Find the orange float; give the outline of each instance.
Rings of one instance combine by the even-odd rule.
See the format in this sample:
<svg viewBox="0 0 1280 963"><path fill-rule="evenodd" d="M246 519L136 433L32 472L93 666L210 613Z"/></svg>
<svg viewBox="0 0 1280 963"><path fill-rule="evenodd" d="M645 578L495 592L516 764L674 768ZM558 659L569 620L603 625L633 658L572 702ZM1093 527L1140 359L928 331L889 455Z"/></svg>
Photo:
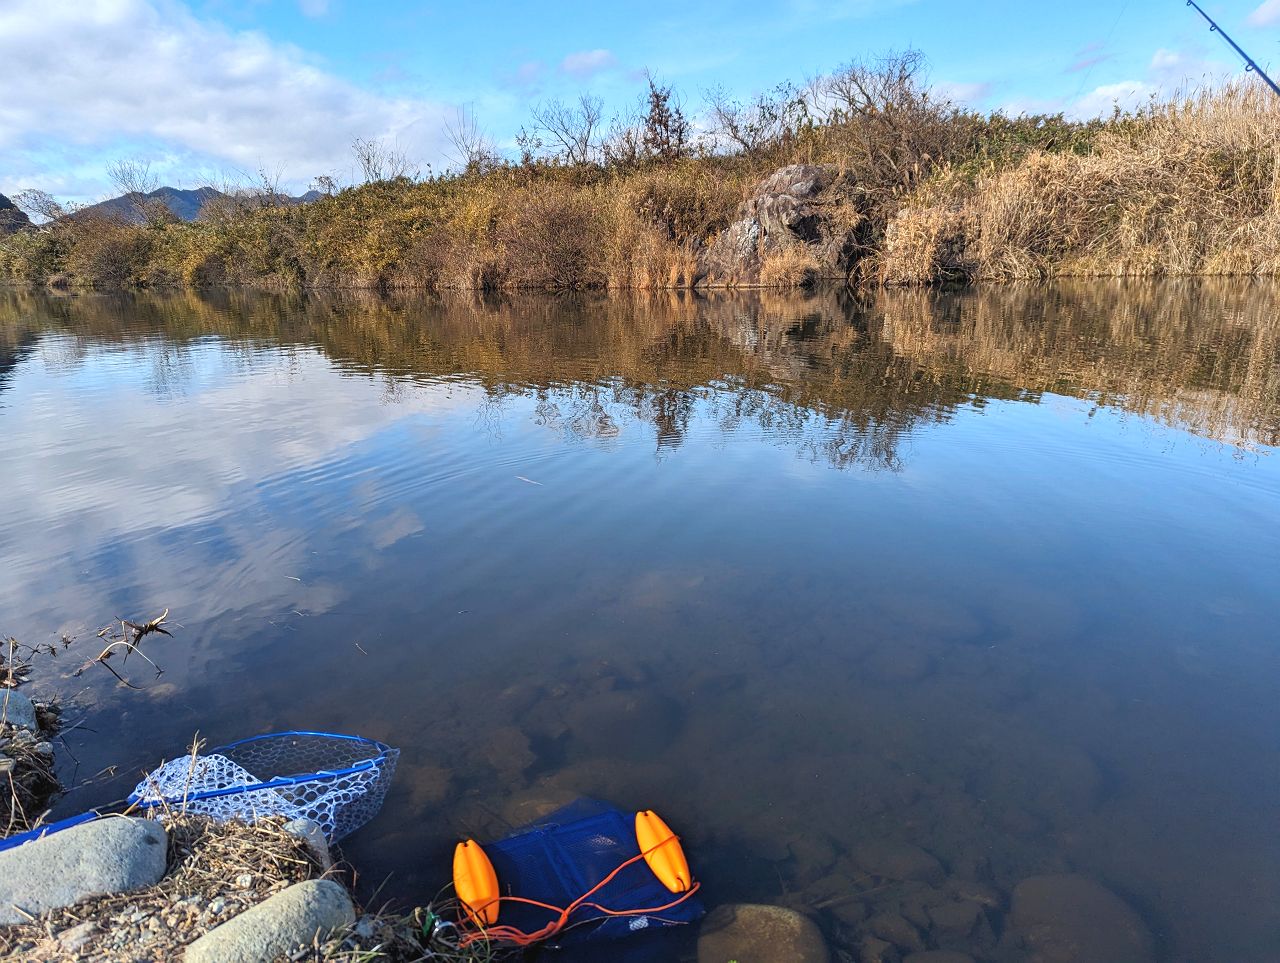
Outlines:
<svg viewBox="0 0 1280 963"><path fill-rule="evenodd" d="M468 840L457 845L454 856L453 877L455 890L472 921L478 926L492 926L497 922L499 914L499 891L496 873L491 862L478 843L473 840Z"/></svg>
<svg viewBox="0 0 1280 963"><path fill-rule="evenodd" d="M637 843L650 869L669 891L676 893L686 893L692 884L692 878L686 858L678 839L663 820L653 811L649 810L636 813L635 823Z"/></svg>

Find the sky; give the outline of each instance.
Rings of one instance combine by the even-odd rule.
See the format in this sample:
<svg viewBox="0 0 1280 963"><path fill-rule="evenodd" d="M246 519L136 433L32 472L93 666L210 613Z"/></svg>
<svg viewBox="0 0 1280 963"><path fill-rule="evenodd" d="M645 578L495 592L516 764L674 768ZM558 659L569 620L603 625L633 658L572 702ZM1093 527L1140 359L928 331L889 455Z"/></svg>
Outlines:
<svg viewBox="0 0 1280 963"><path fill-rule="evenodd" d="M884 50L912 47L927 55L934 86L976 109L1092 115L1239 73L1239 60L1183 0L1079 0L1073 3L931 0L680 0L615 0L611 2L376 0L0 0L0 194L39 187L67 201L90 202L115 194L105 170L116 159L146 161L162 183L184 188L235 183L264 170L289 190L302 191L322 173L344 183L356 180L351 145L355 138L377 139L437 173L456 163L446 130L463 110L500 149L514 154L514 138L536 104L589 91L604 98L607 114L628 111L639 101L646 69L674 88L696 123L712 86L741 99L789 80L798 82ZM1202 6L1265 68L1280 65L1280 0L1203 0Z"/></svg>

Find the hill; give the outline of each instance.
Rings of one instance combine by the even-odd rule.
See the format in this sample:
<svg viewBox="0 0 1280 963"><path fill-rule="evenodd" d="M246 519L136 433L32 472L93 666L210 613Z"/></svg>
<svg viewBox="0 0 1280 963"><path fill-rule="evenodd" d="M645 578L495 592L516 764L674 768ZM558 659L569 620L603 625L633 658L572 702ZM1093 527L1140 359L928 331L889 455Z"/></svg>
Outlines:
<svg viewBox="0 0 1280 963"><path fill-rule="evenodd" d="M31 224L26 214L14 205L12 201L0 193L0 236L11 234Z"/></svg>
<svg viewBox="0 0 1280 963"><path fill-rule="evenodd" d="M164 204L179 220L188 222L197 220L204 209L210 202L222 200L242 200L210 187L203 187L191 190L179 189L165 186L146 194L132 193L113 198L82 208L75 213L79 216L94 215L105 216L128 223L143 224L146 219L143 212L148 204L158 201ZM298 197L284 196L278 200L286 206L310 202L322 196L318 191L310 191Z"/></svg>

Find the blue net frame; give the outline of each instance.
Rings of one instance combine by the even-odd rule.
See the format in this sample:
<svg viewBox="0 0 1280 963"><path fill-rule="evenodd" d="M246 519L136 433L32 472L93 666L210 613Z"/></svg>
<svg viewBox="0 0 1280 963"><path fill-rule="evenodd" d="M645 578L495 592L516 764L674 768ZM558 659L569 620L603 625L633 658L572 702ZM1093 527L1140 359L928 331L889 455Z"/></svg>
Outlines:
<svg viewBox="0 0 1280 963"><path fill-rule="evenodd" d="M355 831L377 813L384 801L398 761L399 750L363 737L314 731L289 731L251 737L200 753L171 760L146 776L130 796L127 802L154 811L164 807L206 815L217 820L243 819L249 821L271 815L310 819L319 825L329 842L335 842Z"/></svg>

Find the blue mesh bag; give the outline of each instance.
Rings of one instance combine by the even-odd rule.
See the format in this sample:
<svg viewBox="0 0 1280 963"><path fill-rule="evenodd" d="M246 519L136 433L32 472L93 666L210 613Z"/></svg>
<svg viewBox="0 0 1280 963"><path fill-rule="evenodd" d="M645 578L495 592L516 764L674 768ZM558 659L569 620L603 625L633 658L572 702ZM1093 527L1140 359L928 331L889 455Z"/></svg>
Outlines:
<svg viewBox="0 0 1280 963"><path fill-rule="evenodd" d="M516 896L560 907L568 906L625 862L640 855L633 814L596 800L581 798L501 840L483 847L493 866L503 895ZM588 904L573 912L566 927L545 945L556 947L628 937L647 930L695 922L705 914L705 908L692 896L661 912L611 916ZM643 859L626 867L590 900L617 913L666 906L678 898L655 876ZM500 923L527 932L537 931L555 918L554 912L524 903L505 900L501 904Z"/></svg>

